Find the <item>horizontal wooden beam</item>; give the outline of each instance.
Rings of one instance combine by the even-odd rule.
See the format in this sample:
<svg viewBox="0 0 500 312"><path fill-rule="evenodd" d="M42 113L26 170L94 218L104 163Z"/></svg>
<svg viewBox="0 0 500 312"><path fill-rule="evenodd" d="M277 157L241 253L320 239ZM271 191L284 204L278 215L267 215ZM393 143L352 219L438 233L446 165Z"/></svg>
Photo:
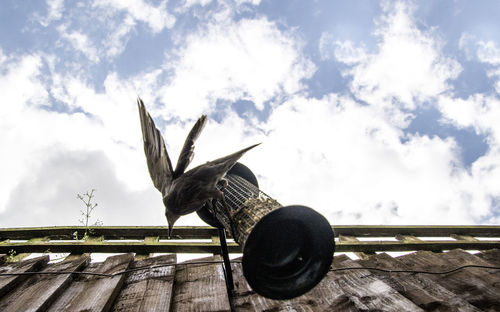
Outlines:
<svg viewBox="0 0 500 312"><path fill-rule="evenodd" d="M13 250L17 253L31 252L34 253L45 252L56 253L67 252L79 254L82 253L123 253L134 252L139 254L158 253L216 253L220 251L220 245L209 242L105 242L98 242L92 241L76 242L58 242L20 243L0 244L0 254L7 250ZM235 243L228 243L229 252L234 253L241 253L241 247Z"/></svg>
<svg viewBox="0 0 500 312"><path fill-rule="evenodd" d="M436 251L451 250L459 248L465 250L485 250L489 249L500 248L500 241L494 240L487 240L471 242L472 241L460 240L453 241L447 240L423 240L418 242L394 241L369 241L347 242L340 242L336 244L335 252L363 252L367 253L380 252L393 252L412 251L423 250Z"/></svg>
<svg viewBox="0 0 500 312"><path fill-rule="evenodd" d="M464 235L476 237L500 237L500 226L425 226L403 225L382 226L380 225L337 225L332 227L337 238L340 235L358 237L393 237L399 234L401 235L423 237L448 237L453 234L458 235ZM74 239L74 233L78 231L78 236L81 237L87 228L75 226L73 227L52 227L8 228L0 229L0 241L8 239L15 240L26 240L36 237L48 237L51 239L60 239L69 240ZM164 226L101 226L89 228L93 236L103 236L105 240L114 239L142 239L149 236L157 236L161 239L168 238L168 229ZM207 226L195 226L191 227L175 227L173 231L174 238L183 239L208 239L214 236L218 235L217 229Z"/></svg>
<svg viewBox="0 0 500 312"><path fill-rule="evenodd" d="M13 249L16 253L27 253L25 252L37 253L47 252L54 253L67 252L79 254L80 253L121 253L134 252L139 254L154 253L216 253L220 251L220 244L211 242L157 242L153 241L141 242L109 242L105 241L101 242L94 241L56 242L44 242L24 243L6 243L0 244L0 253L5 253ZM336 243L336 252L377 252L428 250L436 251L439 250L450 250L458 248L466 250L483 250L496 248L500 248L500 241L488 240L479 241L457 240L452 241L448 240L431 240L427 241L412 242L396 241L344 241ZM235 243L228 243L228 248L230 253L242 253L242 248Z"/></svg>
<svg viewBox="0 0 500 312"><path fill-rule="evenodd" d="M359 237L394 237L399 234L407 236L426 237L448 237L453 234L460 235L464 235L482 237L500 237L500 226L486 225L435 225L431 226L419 225L339 225L335 226L332 226L336 236L341 235Z"/></svg>

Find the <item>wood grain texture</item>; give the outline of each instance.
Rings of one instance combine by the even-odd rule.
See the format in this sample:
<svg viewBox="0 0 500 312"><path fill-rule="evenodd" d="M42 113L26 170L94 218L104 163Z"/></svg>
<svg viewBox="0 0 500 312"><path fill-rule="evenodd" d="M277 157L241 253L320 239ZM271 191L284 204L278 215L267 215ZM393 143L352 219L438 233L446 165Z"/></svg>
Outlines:
<svg viewBox="0 0 500 312"><path fill-rule="evenodd" d="M445 253L440 254L440 257L447 261L451 266L472 265L481 265L488 266L492 264L472 254L459 249L455 249ZM500 283L497 282L500 281L500 270L493 270L474 268L467 268L463 269L464 273L470 276L474 276L483 281L492 287L497 289L498 299L500 304Z"/></svg>
<svg viewBox="0 0 500 312"><path fill-rule="evenodd" d="M453 239L460 240L473 241L477 241L479 240L471 236L467 235L461 235L453 234L449 236L453 238Z"/></svg>
<svg viewBox="0 0 500 312"><path fill-rule="evenodd" d="M498 279L483 278L482 274L488 274L493 270L473 269L465 269L443 275L425 275L430 279L459 296L473 305L482 310L500 311L500 291L494 286L498 283ZM455 268L462 265L469 264L480 264L481 259L465 252L459 250L446 256L445 255L449 253L435 253L427 251L419 251L415 253L396 258L412 269L432 271L443 271ZM468 254L457 257L459 253ZM464 262L463 258L470 258ZM469 256L474 257L473 260Z"/></svg>
<svg viewBox="0 0 500 312"><path fill-rule="evenodd" d="M176 270L174 286L174 294L171 311L230 311L230 305L228 299L223 271L221 262L214 264L202 264L178 265ZM219 255L195 260L193 261L223 261ZM188 263L191 261L187 261L183 263Z"/></svg>
<svg viewBox="0 0 500 312"><path fill-rule="evenodd" d="M329 272L323 280L314 288L306 294L290 300L273 300L262 297L253 291L246 282L242 274L241 263L232 263L233 271L236 280L235 287L236 296L234 303L237 311L353 311L423 311L421 309L388 285L375 277L365 270L359 270L336 272ZM342 267L361 267L352 260L345 259L342 255L338 262L334 258L334 263L340 262Z"/></svg>
<svg viewBox="0 0 500 312"><path fill-rule="evenodd" d="M475 255L482 259L494 266L500 266L500 249L493 249L485 251Z"/></svg>
<svg viewBox="0 0 500 312"><path fill-rule="evenodd" d="M370 272L407 298L426 311L481 311L470 304L459 296L430 279L424 274L397 273L391 274L374 270L370 270ZM366 259L356 261L364 267L372 267L386 269L409 269L408 266L386 254L379 254Z"/></svg>
<svg viewBox="0 0 500 312"><path fill-rule="evenodd" d="M0 273L21 273L29 271L38 271L49 262L49 256L43 256L35 258L18 262L10 263L0 267ZM30 277L27 275L19 275L17 276L0 276L0 299L23 281Z"/></svg>
<svg viewBox="0 0 500 312"><path fill-rule="evenodd" d="M331 287L333 286L340 287L343 293L332 302L328 303L331 311L337 310L341 310L345 307L354 308L358 310L405 311L422 311L422 309L403 296L387 284L366 270L354 270L348 271L336 272L330 271L327 276L318 286L322 284ZM355 260L341 262L341 267L361 267ZM321 295L317 295L318 298L327 297L328 287L325 287L325 291Z"/></svg>
<svg viewBox="0 0 500 312"><path fill-rule="evenodd" d="M33 252L44 252L48 249L52 252L56 253L63 252L68 252L77 254L90 253L124 253L135 252L140 254L157 253L216 253L220 251L220 245L209 242L194 242L176 241L150 242L146 241L138 242L107 242L88 240L89 241L51 242L45 242L27 243L25 242L0 245L0 251L5 250L14 250L19 253L23 253L28 251ZM235 243L228 243L229 252L234 253L242 253L242 248Z"/></svg>
<svg viewBox="0 0 500 312"><path fill-rule="evenodd" d="M136 253L134 258L136 261L141 260L143 260L153 256L153 253ZM159 241L159 237L158 236L154 236L154 237L149 236L144 238L144 242L149 243L156 243Z"/></svg>
<svg viewBox="0 0 500 312"><path fill-rule="evenodd" d="M339 241L342 242L357 242L359 241L356 237L352 236L339 235ZM375 254L374 252L367 252L369 253L363 252L354 252L355 255L361 259L366 259L370 257L368 256Z"/></svg>
<svg viewBox="0 0 500 312"><path fill-rule="evenodd" d="M338 266L343 262L349 260L351 260L351 258L345 254L340 254L342 255L338 255L334 256L331 267L335 267Z"/></svg>
<svg viewBox="0 0 500 312"><path fill-rule="evenodd" d="M125 274L121 274L113 277L108 277L88 275L79 275L73 282L55 302L47 311L77 311L94 312L109 311L112 305L114 300L118 294L125 278ZM133 259L133 254L124 254L108 257L104 262L91 264L84 272L93 272L111 274L128 269Z"/></svg>
<svg viewBox="0 0 500 312"><path fill-rule="evenodd" d="M172 299L173 287L175 272L175 266L164 266L155 268L133 272L127 277L119 294L111 310L117 312L169 311ZM176 264L176 254L170 255L155 257L137 261L132 264L131 269L150 266L157 266L167 264Z"/></svg>
<svg viewBox="0 0 500 312"><path fill-rule="evenodd" d="M33 237L38 237L47 236L51 239L61 239L70 240L74 239L73 232L83 233L88 229L83 226L78 226L66 227L63 226L59 227L37 227L15 228L6 228L0 229L0 241L8 239L17 240L29 239ZM88 228L94 236L104 236L105 239L142 239L149 236L159 236L161 240L168 238L168 227L164 226L97 226ZM205 238L218 234L217 229L209 226L176 226L174 230L179 238L192 239L198 239Z"/></svg>
<svg viewBox="0 0 500 312"><path fill-rule="evenodd" d="M10 257L9 262L15 262L20 261L28 257L33 251L29 250L27 252L21 253L15 249L11 249L15 251L15 253ZM32 244L40 242L45 242L49 240L49 238L47 237L34 237L36 238L31 238L25 243L28 244ZM44 252L48 251L47 250L47 249L43 251ZM9 252L11 251L10 249Z"/></svg>
<svg viewBox="0 0 500 312"><path fill-rule="evenodd" d="M13 291L8 294L0 300L0 311L8 312L29 311L45 311L59 296L70 283L72 279L71 274L49 274L45 275L35 274L22 283ZM73 261L61 262L47 265L41 272L76 271L80 269L88 263L89 257L81 257Z"/></svg>

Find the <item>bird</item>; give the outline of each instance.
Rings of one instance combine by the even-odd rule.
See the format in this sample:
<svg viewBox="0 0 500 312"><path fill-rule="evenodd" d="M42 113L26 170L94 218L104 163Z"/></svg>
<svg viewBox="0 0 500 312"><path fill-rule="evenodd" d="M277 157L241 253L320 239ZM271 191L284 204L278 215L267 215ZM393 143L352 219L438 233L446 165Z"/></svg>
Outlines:
<svg viewBox="0 0 500 312"><path fill-rule="evenodd" d="M174 170L165 146L164 139L139 96L137 100L145 152L149 172L155 187L161 192L168 226L168 235L170 239L174 223L182 216L199 210L206 204L214 206L217 199L221 201L228 215L232 227L232 210L228 208L222 191L216 187L223 187L228 183L223 177L247 151L259 145L255 144L231 154L206 163L186 171L194 156L194 144L205 126L207 121L207 116L203 115L197 120L187 136Z"/></svg>

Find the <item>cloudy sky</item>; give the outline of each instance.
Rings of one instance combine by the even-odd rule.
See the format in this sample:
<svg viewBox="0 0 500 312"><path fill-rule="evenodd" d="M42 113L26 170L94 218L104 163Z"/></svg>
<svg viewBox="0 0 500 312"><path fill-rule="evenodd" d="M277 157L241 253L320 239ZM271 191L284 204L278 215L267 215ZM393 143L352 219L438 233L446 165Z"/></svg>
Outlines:
<svg viewBox="0 0 500 312"><path fill-rule="evenodd" d="M0 227L77 225L82 205L75 196L94 188L98 205L93 216L107 225L166 225L160 193L153 187L146 165L135 98L140 94L166 139L168 151L175 162L189 128L202 113L210 119L198 141L193 166L256 143L263 142L241 159L258 177L261 189L284 205L303 204L320 211L333 224L499 224L500 218L500 7L499 1L348 1L194 0L160 1L133 0L55 1L29 1L5 0L0 10L0 93L3 101L0 111ZM181 218L177 224L203 225L196 215Z"/></svg>

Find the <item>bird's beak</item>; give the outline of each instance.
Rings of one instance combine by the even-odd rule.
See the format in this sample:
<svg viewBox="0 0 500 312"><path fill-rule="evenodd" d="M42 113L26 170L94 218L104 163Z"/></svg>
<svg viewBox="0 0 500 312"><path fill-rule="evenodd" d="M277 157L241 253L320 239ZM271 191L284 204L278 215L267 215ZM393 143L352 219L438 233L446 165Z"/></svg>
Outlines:
<svg viewBox="0 0 500 312"><path fill-rule="evenodd" d="M179 216L172 213L167 210L166 212L166 216L168 224L168 234L170 240L171 236L173 230L173 226L179 217Z"/></svg>
<svg viewBox="0 0 500 312"><path fill-rule="evenodd" d="M169 222L168 229L168 239L171 239L171 235L172 231L173 228L171 224Z"/></svg>

